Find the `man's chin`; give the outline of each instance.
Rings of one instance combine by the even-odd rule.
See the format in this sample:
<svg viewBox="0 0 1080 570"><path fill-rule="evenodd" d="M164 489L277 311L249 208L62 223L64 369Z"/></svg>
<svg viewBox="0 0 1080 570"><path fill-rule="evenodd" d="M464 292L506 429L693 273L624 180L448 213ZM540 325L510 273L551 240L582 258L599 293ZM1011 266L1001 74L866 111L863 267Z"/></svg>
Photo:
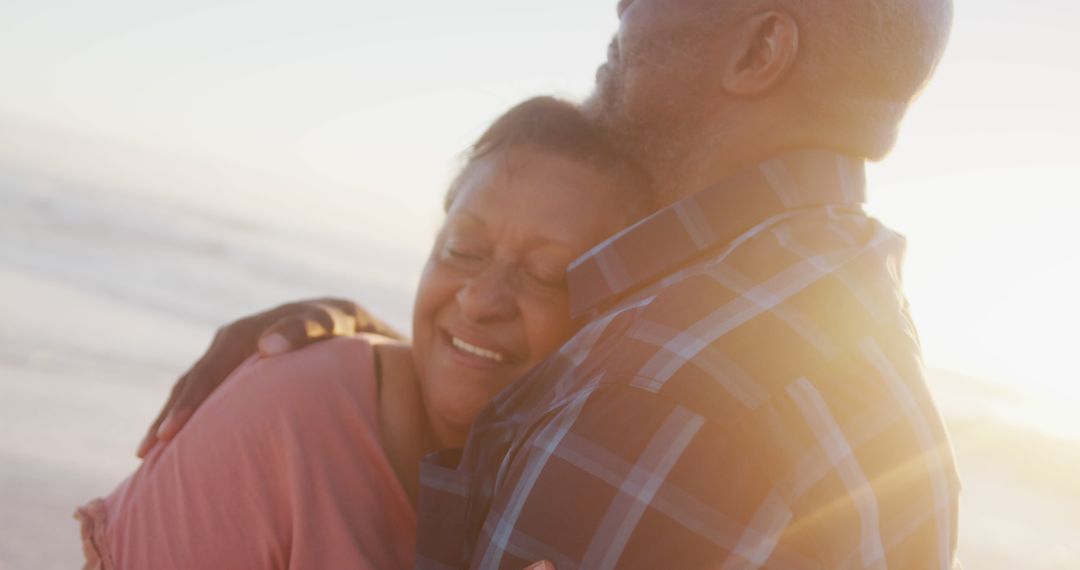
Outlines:
<svg viewBox="0 0 1080 570"><path fill-rule="evenodd" d="M595 90L581 103L580 108L583 114L591 121L598 123L601 115L603 114L603 104L599 90Z"/></svg>
<svg viewBox="0 0 1080 570"><path fill-rule="evenodd" d="M595 125L607 131L617 131L618 115L615 103L615 99L609 91L598 85L594 91L581 105L581 110L587 119Z"/></svg>

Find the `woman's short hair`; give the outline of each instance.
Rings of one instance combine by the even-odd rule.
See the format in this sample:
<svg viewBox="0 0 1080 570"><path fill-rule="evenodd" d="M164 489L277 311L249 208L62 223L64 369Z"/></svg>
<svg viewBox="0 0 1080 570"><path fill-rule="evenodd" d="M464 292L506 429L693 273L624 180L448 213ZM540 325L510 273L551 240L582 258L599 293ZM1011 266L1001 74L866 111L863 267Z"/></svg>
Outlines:
<svg viewBox="0 0 1080 570"><path fill-rule="evenodd" d="M465 153L466 164L451 185L445 197L444 208L449 209L473 163L498 151L514 148L529 147L549 152L584 164L617 178L622 184L619 197L623 212L638 218L653 210L654 206L650 177L644 169L609 141L598 128L588 121L576 105L547 95L529 99L515 106L496 119L471 147Z"/></svg>

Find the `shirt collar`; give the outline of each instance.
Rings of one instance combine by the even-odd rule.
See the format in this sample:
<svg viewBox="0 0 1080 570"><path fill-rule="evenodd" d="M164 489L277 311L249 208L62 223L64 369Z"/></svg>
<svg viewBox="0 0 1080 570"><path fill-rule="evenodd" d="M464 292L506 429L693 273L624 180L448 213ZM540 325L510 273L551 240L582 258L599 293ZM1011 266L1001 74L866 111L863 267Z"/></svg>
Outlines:
<svg viewBox="0 0 1080 570"><path fill-rule="evenodd" d="M698 255L726 244L767 219L785 211L825 205L859 204L865 201L865 162L827 150L802 150L779 155L747 168L711 187L671 204L593 248L574 262L567 271L572 317L578 318L606 308L619 297L644 286L686 264Z"/></svg>

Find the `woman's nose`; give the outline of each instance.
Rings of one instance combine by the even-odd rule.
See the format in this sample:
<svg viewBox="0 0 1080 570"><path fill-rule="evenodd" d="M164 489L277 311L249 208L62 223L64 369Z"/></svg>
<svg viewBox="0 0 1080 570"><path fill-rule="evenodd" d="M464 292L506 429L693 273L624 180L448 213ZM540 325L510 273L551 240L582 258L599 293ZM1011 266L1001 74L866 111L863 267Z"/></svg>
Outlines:
<svg viewBox="0 0 1080 570"><path fill-rule="evenodd" d="M620 0L617 5L617 16L621 19L623 14L634 1L635 0Z"/></svg>
<svg viewBox="0 0 1080 570"><path fill-rule="evenodd" d="M489 266L469 279L458 292L457 300L464 317L476 323L488 321L509 320L518 315L512 280L513 274L512 269L496 266Z"/></svg>

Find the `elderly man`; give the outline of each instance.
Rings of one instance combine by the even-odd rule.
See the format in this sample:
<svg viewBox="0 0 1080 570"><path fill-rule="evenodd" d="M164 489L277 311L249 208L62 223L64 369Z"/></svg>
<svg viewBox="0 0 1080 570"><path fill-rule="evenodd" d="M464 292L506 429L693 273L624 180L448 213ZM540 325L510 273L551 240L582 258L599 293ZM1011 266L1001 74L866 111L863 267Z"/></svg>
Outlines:
<svg viewBox="0 0 1080 570"><path fill-rule="evenodd" d="M425 568L519 568L543 558L565 568L950 568L955 554L959 484L947 436L925 386L918 343L899 280L904 240L864 214L864 160L882 158L892 146L905 109L933 72L948 35L952 7L948 0L622 0L618 6L621 25L585 110L655 175L667 207L591 251L573 265L567 275L574 312L590 322L553 357L502 393L476 421L467 448L431 455L423 465L417 566ZM246 353L266 324L286 316L277 333L308 318L303 303L260 316L230 330L176 392L164 436L173 433L191 405L175 407L213 388L203 379L207 365Z"/></svg>

